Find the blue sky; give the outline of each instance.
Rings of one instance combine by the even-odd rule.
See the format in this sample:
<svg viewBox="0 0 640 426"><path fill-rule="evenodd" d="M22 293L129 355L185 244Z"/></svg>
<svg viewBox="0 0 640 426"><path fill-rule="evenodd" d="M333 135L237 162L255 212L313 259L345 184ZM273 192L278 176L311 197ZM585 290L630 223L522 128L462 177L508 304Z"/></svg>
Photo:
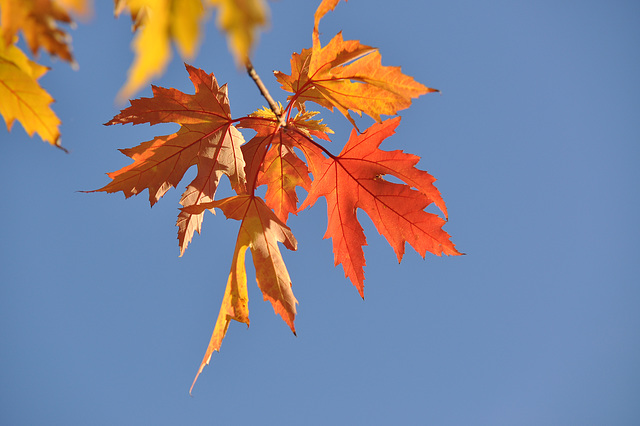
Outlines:
<svg viewBox="0 0 640 426"><path fill-rule="evenodd" d="M188 390L208 342L224 294L238 223L207 214L202 232L179 259L175 223L181 191L195 171L151 209L146 194L127 200L121 195L80 193L106 185L109 173L129 163L117 150L175 130L175 126L102 126L124 106L113 102L131 61L129 20L112 18L111 2L99 2L94 19L72 31L79 72L58 61L41 82L55 98L67 155L26 135L17 123L10 134L0 128L0 218L3 224L0 242L0 424L437 424L442 425L639 424L640 350L638 215L640 76L640 4L630 1L430 2L350 0L320 23L325 42L337 32L380 49L384 65L402 66L403 71L442 93L421 97L405 112L397 134L383 143L382 149L400 149L423 157L419 166L434 175L449 209L448 230L464 257L422 259L409 248L401 265L365 215L361 214L368 240L364 303L333 261L330 241L322 239L327 222L324 201L289 222L299 243L299 251L284 253L299 304L295 337L259 293L248 262L251 328L233 322L219 354L215 353L189 398ZM270 71L289 71L290 54L310 46L315 2L283 0L272 3L272 28L262 35L253 62L277 100L286 100ZM251 80L235 66L211 19L198 57L190 62L229 84L232 115L242 116L265 104ZM177 56L156 84L193 92L181 59ZM322 110L324 119L336 132L331 149L337 154L351 129L343 117Z"/></svg>

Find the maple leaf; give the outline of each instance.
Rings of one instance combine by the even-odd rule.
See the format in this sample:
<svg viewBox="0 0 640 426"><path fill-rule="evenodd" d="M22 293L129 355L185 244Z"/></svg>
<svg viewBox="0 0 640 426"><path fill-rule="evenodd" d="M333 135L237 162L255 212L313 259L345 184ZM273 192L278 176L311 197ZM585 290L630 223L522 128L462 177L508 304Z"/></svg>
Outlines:
<svg viewBox="0 0 640 426"><path fill-rule="evenodd" d="M59 27L59 23L71 24L72 20L65 8L50 0L0 0L0 26L5 45L13 44L16 34L21 31L28 46L32 53L36 54L42 48L50 54L59 57L67 62L74 63L68 34ZM77 11L81 12L90 8L83 2L76 1L71 7Z"/></svg>
<svg viewBox="0 0 640 426"><path fill-rule="evenodd" d="M317 31L318 22L324 13L336 6L337 0L323 2L317 12L314 30L314 47L292 55L290 76L276 70L275 75L284 90L293 93L287 100L294 102L298 107L306 101L312 101L330 110L336 108L357 128L354 120L349 113L349 109L360 115L364 112L378 122L382 121L379 115L394 115L400 110L408 108L411 104L411 99L436 90L425 86L401 72L400 67L382 66L380 53L374 48L353 40L344 41L340 32L325 47L321 47Z"/></svg>
<svg viewBox="0 0 640 426"><path fill-rule="evenodd" d="M115 0L115 12L118 17L124 10L128 9L134 22L133 30L138 32L132 44L135 55L134 62L129 70L128 79L118 95L118 99L124 100L144 86L153 78L163 73L171 57L171 40L175 41L182 57L189 60L195 55L199 41L200 25L204 12L201 0Z"/></svg>
<svg viewBox="0 0 640 426"><path fill-rule="evenodd" d="M244 192L245 177L244 172L244 162L240 147L244 140L241 133L232 125L226 85L219 87L214 75L185 64L196 93L191 95L175 90L152 86L154 98L143 98L131 101L131 106L123 110L106 124L155 124L173 122L181 125L179 131L170 135L159 136L134 148L121 150L126 155L133 159L133 163L117 171L107 174L113 180L100 190L110 193L122 191L127 198L148 189L150 205L158 201L168 189L176 186L190 167L196 165L199 172L183 194L180 202L184 207L213 200L220 177L225 174L229 177L232 187L238 192ZM182 256L195 231L201 232L202 214L180 213L178 219L178 238Z"/></svg>
<svg viewBox="0 0 640 426"><path fill-rule="evenodd" d="M18 120L29 135L33 136L34 132L39 134L43 140L64 150L60 145L58 128L60 121L49 105L54 101L52 97L41 87L37 81L47 70L47 68L32 61L15 45L5 45L0 42L0 104L0 113L3 117L10 132L14 120Z"/></svg>
<svg viewBox="0 0 640 426"><path fill-rule="evenodd" d="M315 178L308 195L299 210L313 205L321 195L327 200L328 227L324 237L332 239L335 265L342 264L346 275L356 287L363 298L365 260L362 247L366 245L366 238L356 215L356 209L363 209L371 219L379 233L385 237L394 250L400 263L407 242L424 258L427 251L437 255L459 255L448 234L442 230L445 220L434 214L423 211L429 204L435 203L446 216L446 208L439 192L433 184L435 179L426 172L415 168L419 157L399 151L383 151L378 148L383 140L393 134L401 118L397 117L373 125L359 136L354 129L340 156L326 159L321 163L310 162L311 171ZM393 175L408 185L389 182L384 179L384 175Z"/></svg>
<svg viewBox="0 0 640 426"><path fill-rule="evenodd" d="M249 325L248 308L248 297L246 283L245 256L246 249L250 247L256 274L256 280L265 300L271 302L275 313L281 316L295 335L294 322L297 302L292 291L290 278L278 247L278 242L282 242L289 250L297 250L297 243L290 229L281 221L276 216L261 198L246 194L236 196L183 208L182 210L192 214L200 214L206 209L220 208L228 219L242 220L237 240L230 273L221 308L209 344L190 390L190 393L205 365L209 364L213 352L219 350L231 320L235 320Z"/></svg>
<svg viewBox="0 0 640 426"><path fill-rule="evenodd" d="M267 24L268 20L268 7L263 0L209 0L209 3L219 7L218 18L217 22L219 27L228 34L228 42L230 50L234 54L236 61L244 65L248 59L256 37L256 28Z"/></svg>
<svg viewBox="0 0 640 426"><path fill-rule="evenodd" d="M253 113L248 117L240 120L237 127L250 128L256 131L256 135L242 147L243 153L246 163L247 180L249 184L248 190L261 185L266 185L267 189L265 197L266 204L273 209L277 217L285 223L290 213L297 214L298 198L296 192L296 186L309 190L311 182L307 166L304 161L299 158L293 148L299 148L308 156L322 156L316 144L308 144L308 137L313 135L321 139L329 140L327 134L334 132L318 120L312 120L317 112L307 111L301 112L288 122L286 127L280 126L279 120L271 110L266 108Z"/></svg>

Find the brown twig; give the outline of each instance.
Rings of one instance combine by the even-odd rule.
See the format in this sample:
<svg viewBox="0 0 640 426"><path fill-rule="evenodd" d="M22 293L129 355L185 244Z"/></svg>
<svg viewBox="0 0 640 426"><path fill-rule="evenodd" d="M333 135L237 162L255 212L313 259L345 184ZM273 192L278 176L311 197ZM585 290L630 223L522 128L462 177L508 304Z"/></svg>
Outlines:
<svg viewBox="0 0 640 426"><path fill-rule="evenodd" d="M248 59L246 65L246 69L249 75L253 80L257 86L260 91L262 95L267 101L271 109L278 119L279 122L282 127L286 127L286 120L283 112L278 105L271 96L268 90L260 78L252 64Z"/></svg>

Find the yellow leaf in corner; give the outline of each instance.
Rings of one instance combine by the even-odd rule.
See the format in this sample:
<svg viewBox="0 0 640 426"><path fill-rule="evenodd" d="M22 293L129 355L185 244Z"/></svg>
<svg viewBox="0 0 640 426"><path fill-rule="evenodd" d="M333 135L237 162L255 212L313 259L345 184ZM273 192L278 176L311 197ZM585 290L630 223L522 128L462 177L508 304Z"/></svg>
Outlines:
<svg viewBox="0 0 640 426"><path fill-rule="evenodd" d="M0 113L3 117L8 129L11 130L14 120L18 120L29 135L33 136L34 132L39 134L44 141L63 149L59 143L59 127L60 121L50 107L54 99L38 84L37 79L45 73L47 68L32 61L18 48L13 45L5 46L0 42L0 100Z"/></svg>
<svg viewBox="0 0 640 426"><path fill-rule="evenodd" d="M162 74L171 58L171 40L175 41L182 57L186 59L192 59L197 50L200 36L200 25L204 12L201 0L118 0L115 4L116 16L125 9L129 10L134 21L133 29L137 34L133 42L133 49L135 53L135 59L129 71L127 81L118 95L118 100L123 101L148 84L150 80Z"/></svg>
<svg viewBox="0 0 640 426"><path fill-rule="evenodd" d="M249 58L256 36L256 27L265 26L268 21L268 7L263 0L209 0L210 4L219 8L217 21L220 28L227 33L229 46L237 61L244 65Z"/></svg>

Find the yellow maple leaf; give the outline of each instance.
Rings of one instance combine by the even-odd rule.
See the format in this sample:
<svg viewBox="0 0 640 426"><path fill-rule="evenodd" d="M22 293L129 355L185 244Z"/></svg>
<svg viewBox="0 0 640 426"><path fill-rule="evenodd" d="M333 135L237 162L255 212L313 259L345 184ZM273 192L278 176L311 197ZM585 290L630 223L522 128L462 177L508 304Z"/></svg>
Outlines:
<svg viewBox="0 0 640 426"><path fill-rule="evenodd" d="M290 250L297 250L297 242L290 229L272 211L261 198L248 194L244 194L219 200L187 207L181 210L194 214L200 214L206 209L220 208L228 219L242 220L239 232L231 269L221 308L207 349L191 388L190 393L200 373L209 362L214 351L219 351L222 342L232 319L249 325L248 296L246 284L245 255L246 249L250 247L256 274L256 279L265 300L270 301L275 312L281 316L295 335L294 321L297 301L291 289L291 280L278 247L278 242L283 243Z"/></svg>
<svg viewBox="0 0 640 426"><path fill-rule="evenodd" d="M41 87L37 81L47 70L47 68L32 61L15 45L5 45L0 42L0 100L0 113L3 117L8 129L11 130L14 120L18 120L29 135L33 136L34 132L39 134L43 140L62 149L59 142L59 127L60 121L49 105L54 101L52 97Z"/></svg>
<svg viewBox="0 0 640 426"><path fill-rule="evenodd" d="M256 28L267 24L269 17L268 7L263 0L209 0L210 4L219 8L217 22L219 27L227 33L229 47L238 62L245 64L249 58L256 36Z"/></svg>
<svg viewBox="0 0 640 426"><path fill-rule="evenodd" d="M15 120L19 121L30 136L37 132L43 140L62 149L59 142L59 120L50 106L54 99L39 85L37 81L48 69L32 61L16 46L18 35L22 35L32 54L37 55L41 48L49 53L75 65L71 51L70 36L59 27L59 23L73 24L69 12L87 18L92 12L92 0L0 0L0 98L2 102L0 110L9 131Z"/></svg>
<svg viewBox="0 0 640 426"><path fill-rule="evenodd" d="M204 14L204 10L201 0L115 0L115 12L118 16L123 10L128 9L134 21L133 29L137 34L132 44L135 55L134 62L129 70L128 79L118 95L118 100L123 101L130 97L144 86L148 84L150 80L162 74L171 58L171 41L175 42L182 57L191 60L197 51L200 34L200 23Z"/></svg>

